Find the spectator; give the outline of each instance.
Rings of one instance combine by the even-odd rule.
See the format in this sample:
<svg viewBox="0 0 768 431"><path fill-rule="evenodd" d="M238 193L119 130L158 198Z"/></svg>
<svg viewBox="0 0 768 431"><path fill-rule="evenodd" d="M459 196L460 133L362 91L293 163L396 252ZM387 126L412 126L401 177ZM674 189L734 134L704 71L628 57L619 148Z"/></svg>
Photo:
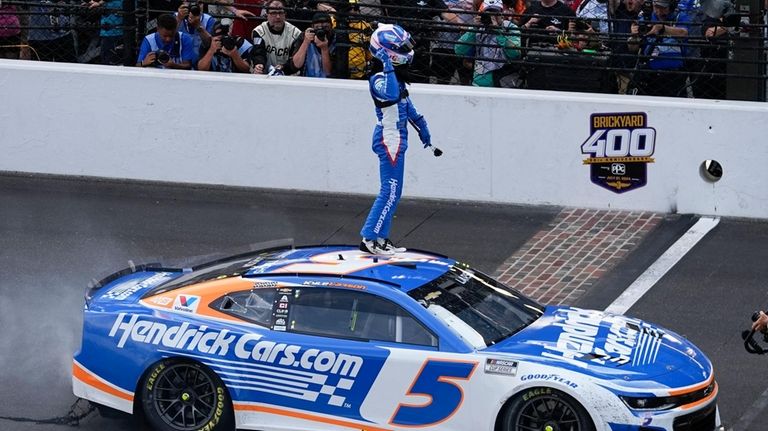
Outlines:
<svg viewBox="0 0 768 431"><path fill-rule="evenodd" d="M189 34L178 31L178 23L173 14L164 14L157 17L157 31L146 36L142 41L136 66L191 70L194 57L194 44L192 38Z"/></svg>
<svg viewBox="0 0 768 431"><path fill-rule="evenodd" d="M285 74L291 75L299 72L302 76L323 78L328 77L340 77L342 73L337 62L334 32L332 28L330 15L324 12L318 12L313 16L311 27L304 31L304 36L298 44L284 69Z"/></svg>
<svg viewBox="0 0 768 431"><path fill-rule="evenodd" d="M0 58L11 59L19 59L21 40L21 29L19 17L16 13L16 7L12 5L0 5Z"/></svg>
<svg viewBox="0 0 768 431"><path fill-rule="evenodd" d="M521 20L523 29L534 31L528 38L528 45L537 44L550 44L554 43L556 34L562 32L568 28L569 22L576 16L573 10L559 0L542 0L533 2L526 10L525 14Z"/></svg>
<svg viewBox="0 0 768 431"><path fill-rule="evenodd" d="M242 37L235 37L230 34L230 27L226 25L216 24L214 28L210 42L203 41L200 51L205 53L200 59L198 63L198 70L205 71L228 72L235 72L246 73L250 72L250 65L246 59L250 59L251 54L252 44Z"/></svg>
<svg viewBox="0 0 768 431"><path fill-rule="evenodd" d="M450 84L454 76L458 73L457 76L460 84L467 85L472 81L472 69L464 66L464 59L455 55L455 43L459 38L462 33L461 27L453 23L447 23L441 28L445 29L437 34L437 40L432 48L431 65L432 74L436 77L438 84ZM454 13L457 19L457 23L464 24L472 24L475 15L470 12L475 11L473 0L444 0L450 12Z"/></svg>
<svg viewBox="0 0 768 431"><path fill-rule="evenodd" d="M611 4L612 15L612 19L611 23L613 27L610 45L611 51L611 65L618 69L623 69L616 72L616 77L618 94L626 94L633 74L633 70L637 66L638 56L628 50L627 40L631 35L631 24L638 20L641 11L645 0L612 0Z"/></svg>
<svg viewBox="0 0 768 431"><path fill-rule="evenodd" d="M100 10L101 13L99 34L100 38L100 64L115 65L123 63L120 49L123 43L123 19L121 14L123 7L123 0L90 0L87 8Z"/></svg>
<svg viewBox="0 0 768 431"><path fill-rule="evenodd" d="M251 41L253 29L260 23L257 19L263 13L262 8L264 4L264 0L237 0L238 7L233 6L229 6L229 10L234 14L235 18L232 25L231 35L234 37L243 37Z"/></svg>
<svg viewBox="0 0 768 431"><path fill-rule="evenodd" d="M347 77L353 79L361 79L366 77L367 73L367 66L372 57L368 47L373 28L365 19L365 17L362 13L362 8L356 0L350 0L349 3L350 8L347 20L349 46L347 56Z"/></svg>
<svg viewBox="0 0 768 431"><path fill-rule="evenodd" d="M692 76L694 96L698 98L726 99L726 81L724 76L715 76L711 74L727 74L727 61L729 53L729 33L724 21L723 17L717 18L706 17L702 23L702 29L705 45L701 47L700 60L696 61L693 71L710 74Z"/></svg>
<svg viewBox="0 0 768 431"><path fill-rule="evenodd" d="M411 66L410 77L413 82L429 82L430 70L430 42L433 37L432 33L433 29L432 20L439 17L446 22L459 24L460 20L455 14L449 11L447 6L443 0L382 0L381 3L390 21L398 24L411 33L414 40L416 54Z"/></svg>
<svg viewBox="0 0 768 431"><path fill-rule="evenodd" d="M668 96L672 97L685 96L686 81L687 77L683 71L685 53L684 40L688 33L686 22L678 21L679 13L670 11L670 0L653 0L653 15L649 18L641 15L640 21L631 25L631 37L628 43L630 51L639 52L644 72L638 77L641 84L638 92L648 95ZM676 73L664 73L659 71L676 71Z"/></svg>
<svg viewBox="0 0 768 431"><path fill-rule="evenodd" d="M608 34L608 0L583 0L579 5L576 11L576 17L589 21L591 28L604 34Z"/></svg>
<svg viewBox="0 0 768 431"><path fill-rule="evenodd" d="M313 16L319 9L317 0L287 0L286 11L287 12L286 19L287 19L303 32L310 27L311 20Z"/></svg>
<svg viewBox="0 0 768 431"><path fill-rule="evenodd" d="M521 54L520 49L521 40L520 33L516 25L503 17L501 0L484 0L480 10L481 14L476 16L476 24L483 27L479 29L474 29L463 34L456 45L455 51L458 55L475 57L474 68L473 85L487 87L501 87L501 79L515 72L507 63L508 60L519 58Z"/></svg>
<svg viewBox="0 0 768 431"><path fill-rule="evenodd" d="M253 32L253 73L259 74L270 73L281 70L292 54L291 50L295 42L301 38L302 34L301 30L285 20L285 3L281 0L270 0L267 4L267 21L256 27Z"/></svg>
<svg viewBox="0 0 768 431"><path fill-rule="evenodd" d="M179 31L189 34L192 38L194 51L193 68L196 67L200 54L200 47L204 41L210 44L211 33L216 21L211 15L202 12L201 4L185 2L179 6L176 15Z"/></svg>
<svg viewBox="0 0 768 431"><path fill-rule="evenodd" d="M75 42L74 21L72 14L72 5L64 2L53 3L46 0L29 7L31 14L30 18L29 45L35 53L37 60L59 62L78 62Z"/></svg>

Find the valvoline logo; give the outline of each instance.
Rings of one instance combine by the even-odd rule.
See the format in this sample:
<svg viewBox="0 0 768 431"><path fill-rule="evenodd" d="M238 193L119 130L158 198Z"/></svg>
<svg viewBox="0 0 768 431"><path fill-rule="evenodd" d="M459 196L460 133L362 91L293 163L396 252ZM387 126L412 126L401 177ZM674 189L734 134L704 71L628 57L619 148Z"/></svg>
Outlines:
<svg viewBox="0 0 768 431"><path fill-rule="evenodd" d="M173 306L173 310L178 311L184 312L195 313L200 302L200 297L191 295L178 295L175 300Z"/></svg>

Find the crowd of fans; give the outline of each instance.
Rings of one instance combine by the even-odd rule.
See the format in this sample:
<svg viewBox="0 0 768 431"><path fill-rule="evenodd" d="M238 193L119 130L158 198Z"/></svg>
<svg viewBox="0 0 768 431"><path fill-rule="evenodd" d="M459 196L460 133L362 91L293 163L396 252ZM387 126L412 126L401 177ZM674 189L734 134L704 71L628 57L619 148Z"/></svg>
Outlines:
<svg viewBox="0 0 768 431"><path fill-rule="evenodd" d="M410 81L495 87L524 87L726 99L727 67L735 39L745 36L745 30L729 16L712 17L704 13L696 0L234 0L183 0L140 0L135 5L132 0L4 0L0 5L0 58L134 65L140 67L199 70L217 72L357 79L366 78L370 56L366 45L377 22L396 22L413 34L417 52L411 71ZM763 28L752 27L746 37L763 39Z"/></svg>

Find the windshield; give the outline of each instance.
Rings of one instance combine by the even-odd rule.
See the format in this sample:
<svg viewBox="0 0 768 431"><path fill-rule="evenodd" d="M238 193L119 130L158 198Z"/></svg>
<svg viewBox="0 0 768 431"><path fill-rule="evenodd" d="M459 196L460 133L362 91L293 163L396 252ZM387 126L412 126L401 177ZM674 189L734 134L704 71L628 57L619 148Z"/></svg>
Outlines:
<svg viewBox="0 0 768 431"><path fill-rule="evenodd" d="M470 344L479 349L485 348L513 335L532 323L542 315L544 307L513 289L505 286L493 279L461 264L456 264L442 276L427 284L409 292L410 296L419 302L455 333Z"/></svg>

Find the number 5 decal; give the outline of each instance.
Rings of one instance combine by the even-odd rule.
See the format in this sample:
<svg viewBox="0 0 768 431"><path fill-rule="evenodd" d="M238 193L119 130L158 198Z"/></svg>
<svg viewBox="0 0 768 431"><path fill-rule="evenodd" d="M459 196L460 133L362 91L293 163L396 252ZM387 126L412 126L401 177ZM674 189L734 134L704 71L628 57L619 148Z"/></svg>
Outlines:
<svg viewBox="0 0 768 431"><path fill-rule="evenodd" d="M438 424L450 418L461 406L463 402L463 389L451 380L469 380L477 365L477 362L458 361L438 359L427 359L418 373L406 395L415 395L428 397L429 401L424 404L407 404L401 403L397 408L390 421L391 425L410 427L424 427Z"/></svg>

